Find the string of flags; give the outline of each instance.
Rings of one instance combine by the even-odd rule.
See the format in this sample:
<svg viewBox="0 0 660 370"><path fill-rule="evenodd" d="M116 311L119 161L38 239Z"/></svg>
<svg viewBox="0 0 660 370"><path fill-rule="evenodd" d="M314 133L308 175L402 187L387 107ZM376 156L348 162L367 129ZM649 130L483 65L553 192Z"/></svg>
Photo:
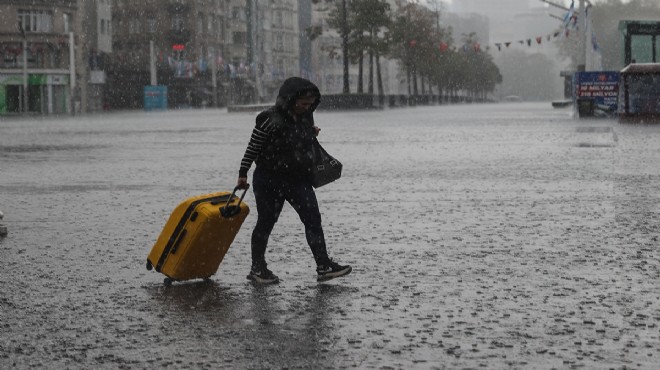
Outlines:
<svg viewBox="0 0 660 370"><path fill-rule="evenodd" d="M501 42L495 42L494 45L500 53L503 48L509 48L513 45L519 44L523 46L531 47L533 45L542 45L544 41L549 42L560 37L569 38L571 34L575 34L580 29L580 25L578 21L578 14L576 14L574 0L572 0L571 4L563 18L561 27L557 30L547 35L513 41ZM590 3L585 10L585 28L590 35L590 43L594 52L600 52L600 47L593 29L590 25L591 19L589 17L592 5ZM480 43L464 44L459 50L466 52L482 52ZM439 43L439 50L444 53L450 49L446 42ZM413 49L417 44L416 40L411 40L408 45ZM484 48L490 50L489 45Z"/></svg>
<svg viewBox="0 0 660 370"><path fill-rule="evenodd" d="M561 37L567 38L579 31L580 27L578 20L578 14L576 14L574 0L572 0L567 12L562 19L562 24L560 29L552 33L545 36L546 41L549 42L553 39ZM590 25L591 20L589 16L592 6L590 3L585 9L584 26L588 31L591 28L590 43L595 52L600 52L600 47L593 29ZM543 43L544 36L536 36L538 37L518 40L517 43L524 46L526 43L528 47L531 47L535 40L537 46ZM512 45L514 45L514 41L509 41L505 42L498 42L494 43L495 47L501 52L503 48L508 48Z"/></svg>
<svg viewBox="0 0 660 370"><path fill-rule="evenodd" d="M542 45L544 38L549 43L553 38L557 38L564 34L568 37L570 32L568 30L565 32L557 31L547 35L543 36L539 36L532 38L525 39L519 40L516 43L524 46L525 44L530 48L535 41L535 45ZM506 42L498 42L494 43L499 52L504 48L508 48L515 43L512 41Z"/></svg>

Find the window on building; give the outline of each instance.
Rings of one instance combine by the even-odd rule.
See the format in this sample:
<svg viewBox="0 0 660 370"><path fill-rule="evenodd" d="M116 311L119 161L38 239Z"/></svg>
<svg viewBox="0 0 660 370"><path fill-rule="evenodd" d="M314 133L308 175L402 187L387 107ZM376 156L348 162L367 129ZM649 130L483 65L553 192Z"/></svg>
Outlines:
<svg viewBox="0 0 660 370"><path fill-rule="evenodd" d="M242 32L234 32L233 35L233 44L238 45L244 45L246 41L246 33Z"/></svg>
<svg viewBox="0 0 660 370"><path fill-rule="evenodd" d="M207 15L206 19L207 23L207 34L209 35L213 35L214 33L214 27L215 27L214 23L215 23L213 15Z"/></svg>
<svg viewBox="0 0 660 370"><path fill-rule="evenodd" d="M157 31L157 22L155 17L153 16L149 16L147 19L147 32L150 33L156 33Z"/></svg>
<svg viewBox="0 0 660 370"><path fill-rule="evenodd" d="M275 46L276 50L283 50L284 48L284 44L283 35L281 34L277 34L276 37L276 41Z"/></svg>
<svg viewBox="0 0 660 370"><path fill-rule="evenodd" d="M63 17L64 33L69 33L70 31L70 26L71 18L70 14L64 12Z"/></svg>
<svg viewBox="0 0 660 370"><path fill-rule="evenodd" d="M203 15L204 14L200 13L197 15L196 26L196 31L198 35L202 34L203 32Z"/></svg>
<svg viewBox="0 0 660 370"><path fill-rule="evenodd" d="M278 10L275 13L274 21L274 25L281 28L283 24L283 18L282 11Z"/></svg>
<svg viewBox="0 0 660 370"><path fill-rule="evenodd" d="M26 32L41 33L52 32L53 28L52 11L32 10L18 10L18 26Z"/></svg>
<svg viewBox="0 0 660 370"><path fill-rule="evenodd" d="M140 32L140 29L141 25L139 19L130 19L129 22L129 33L132 34L136 34Z"/></svg>
<svg viewBox="0 0 660 370"><path fill-rule="evenodd" d="M122 20L116 17L112 19L113 25L113 27L112 28L117 30L120 31L122 30Z"/></svg>
<svg viewBox="0 0 660 370"><path fill-rule="evenodd" d="M183 18L179 15L174 15L172 18L171 27L173 31L182 31L184 28L184 22Z"/></svg>
<svg viewBox="0 0 660 370"><path fill-rule="evenodd" d="M240 7L235 7L233 8L232 9L232 19L236 20L245 21L246 21L247 18L245 9Z"/></svg>
<svg viewBox="0 0 660 370"><path fill-rule="evenodd" d="M216 34L218 38L224 39L224 24L222 19L219 15L217 18L217 23L218 25L216 30L217 32Z"/></svg>
<svg viewBox="0 0 660 370"><path fill-rule="evenodd" d="M99 29L100 29L99 33L103 35L106 34L106 23L105 19L100 19Z"/></svg>

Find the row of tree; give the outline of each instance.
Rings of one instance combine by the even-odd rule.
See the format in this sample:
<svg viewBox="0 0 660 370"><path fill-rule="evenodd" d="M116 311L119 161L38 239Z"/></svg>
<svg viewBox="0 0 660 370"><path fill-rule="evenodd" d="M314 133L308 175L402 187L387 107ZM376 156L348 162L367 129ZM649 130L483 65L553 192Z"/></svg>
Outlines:
<svg viewBox="0 0 660 370"><path fill-rule="evenodd" d="M454 96L461 92L475 99L484 99L502 81L502 77L490 54L480 51L479 41L474 33L464 34L457 44L453 38L451 28L442 27L440 23L440 12L437 7L433 10L415 3L403 1L397 1L394 9L384 0L312 0L316 5L323 6L328 13L328 25L342 36L344 65L344 93L349 93L348 68L349 62L359 67L357 93L374 93L374 76L379 95L383 96L383 89L380 62L383 57L398 60L405 74L409 95L416 96L430 93L434 90L439 95ZM322 34L322 29L312 27L307 33L312 40ZM366 92L364 88L365 62L368 67Z"/></svg>

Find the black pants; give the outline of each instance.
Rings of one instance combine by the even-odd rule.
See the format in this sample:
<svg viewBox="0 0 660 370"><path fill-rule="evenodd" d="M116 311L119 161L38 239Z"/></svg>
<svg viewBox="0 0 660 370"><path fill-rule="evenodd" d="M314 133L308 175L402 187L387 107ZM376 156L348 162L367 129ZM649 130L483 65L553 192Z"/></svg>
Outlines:
<svg viewBox="0 0 660 370"><path fill-rule="evenodd" d="M258 215L257 223L251 237L252 259L253 265L265 263L265 253L269 237L286 201L291 205L298 214L305 228L306 239L317 263L325 262L328 258L318 204L313 187L307 182L288 178L282 175L266 171L257 167L254 172L252 185L255 196Z"/></svg>

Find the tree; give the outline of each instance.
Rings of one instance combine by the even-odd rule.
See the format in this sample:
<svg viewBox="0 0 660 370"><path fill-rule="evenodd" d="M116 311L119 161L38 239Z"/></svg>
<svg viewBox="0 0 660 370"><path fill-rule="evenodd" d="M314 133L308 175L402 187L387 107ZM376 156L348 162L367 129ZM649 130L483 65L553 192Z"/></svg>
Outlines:
<svg viewBox="0 0 660 370"><path fill-rule="evenodd" d="M428 75L429 68L435 63L433 56L441 35L436 28L435 14L428 9L414 3L408 3L399 7L394 14L390 30L391 48L391 56L400 60L406 72L410 94L418 97L418 76L424 77Z"/></svg>
<svg viewBox="0 0 660 370"><path fill-rule="evenodd" d="M388 2L384 0L352 0L346 3L347 10L345 14L342 7L345 2L335 2L328 18L328 25L343 35L344 26L346 30L346 45L345 52L347 61L358 64L359 69L358 92L363 92L363 66L365 53L369 56L370 64L370 71L373 71L373 56L378 52L382 52L386 44L383 39L384 32L387 28L390 21L389 12L390 8ZM370 73L369 86L373 86L373 73ZM346 68L345 74L349 73Z"/></svg>

